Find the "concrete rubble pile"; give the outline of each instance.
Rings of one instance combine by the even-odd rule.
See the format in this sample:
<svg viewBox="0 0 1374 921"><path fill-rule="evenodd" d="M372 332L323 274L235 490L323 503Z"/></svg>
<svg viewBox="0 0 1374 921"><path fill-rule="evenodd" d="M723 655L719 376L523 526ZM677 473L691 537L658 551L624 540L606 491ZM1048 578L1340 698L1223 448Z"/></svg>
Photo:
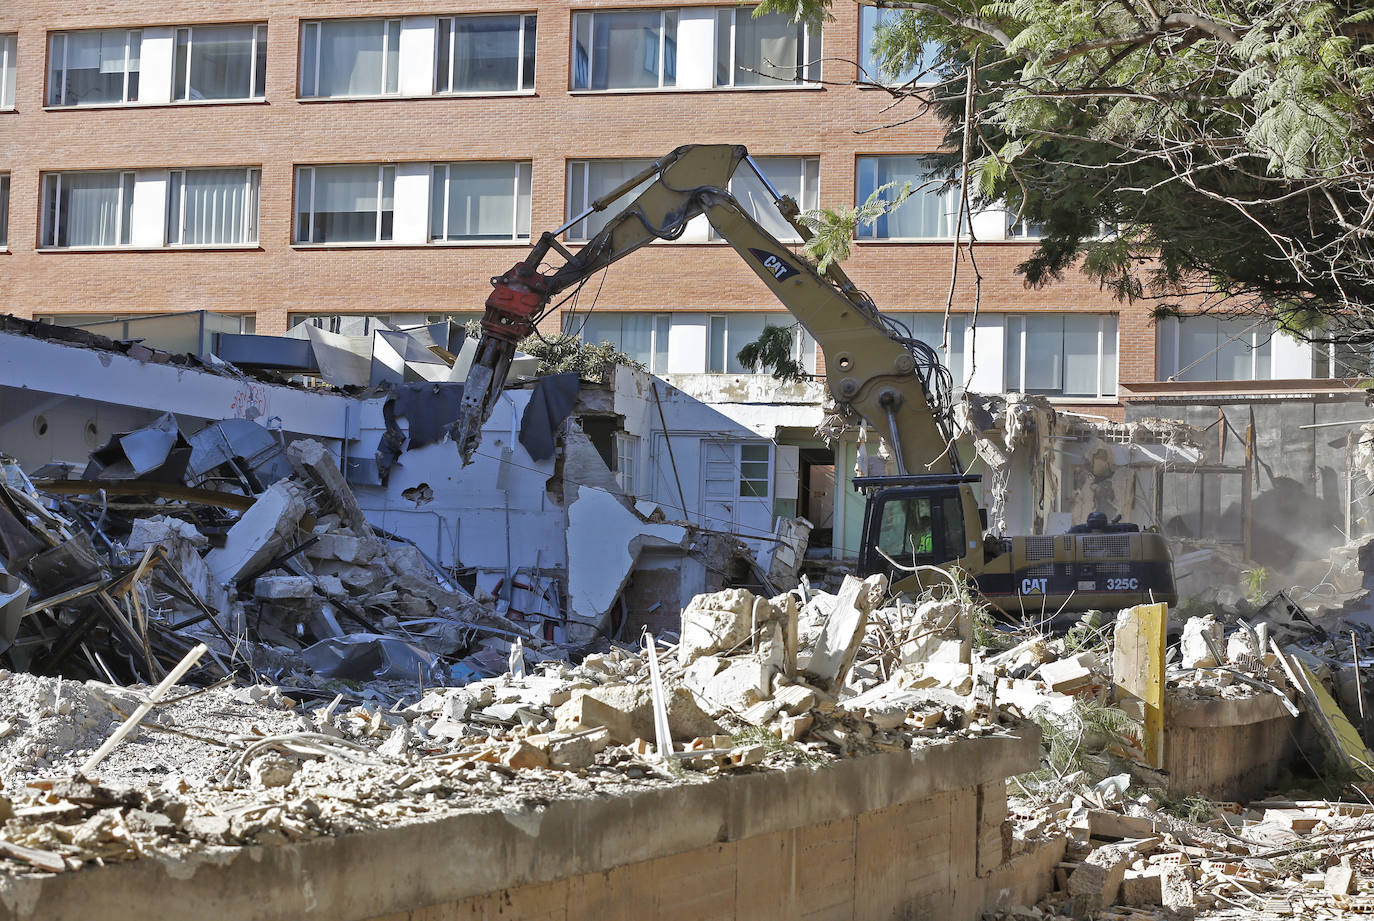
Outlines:
<svg viewBox="0 0 1374 921"><path fill-rule="evenodd" d="M546 646L530 629L499 614L494 605L467 593L411 543L391 538L368 523L332 457L317 441L301 440L281 449L270 483L260 467L233 491L184 488L177 480L140 487L154 494L131 505L73 495L69 487L89 488L85 480L48 479L40 488L12 463L0 468L0 663L22 671L102 679L113 684L158 681L196 642L210 650L189 679L202 685L226 678L291 687L294 694L330 698L338 689L319 688L340 682L399 682L407 687L447 679L450 668L466 677L503 672L513 640L534 651ZM161 467L174 463L172 447ZM544 657L561 655L552 645Z"/></svg>
<svg viewBox="0 0 1374 921"><path fill-rule="evenodd" d="M968 610L958 604L927 602L910 609L888 606L884 578L849 578L836 596L802 588L767 600L740 588L698 596L682 612L679 642L647 641L641 651L618 648L586 655L579 663L549 659L530 666L521 640L511 644L509 671L454 687L420 688L388 707L374 699L306 703L275 686L219 686L178 694L152 710L127 741L82 775L87 759L146 696L139 689L0 672L0 763L4 779L0 866L7 873L57 872L90 863L228 845L269 844L347 833L471 809L531 809L551 799L707 780L724 773L813 766L866 752L897 751L998 731L999 717L988 688L968 660Z"/></svg>
<svg viewBox="0 0 1374 921"><path fill-rule="evenodd" d="M1169 778L1151 764L1142 747L1145 703L1127 692L1122 649L1140 608L1119 613L1113 629L1090 617L1066 638L1031 636L984 661L997 677L998 704L1010 712L1035 718L1043 728L1045 760L1040 772L1016 779L1010 807L1017 837L1067 836L1066 854L1056 869L1054 890L1040 905L989 914L992 921L1024 921L1062 917L1103 919L1223 917L1228 910L1264 911L1264 917L1341 917L1374 910L1374 809L1366 800L1374 785L1370 756L1357 736L1327 731L1344 716L1330 700L1339 684L1310 649L1275 639L1294 636L1266 622L1226 626L1211 615L1186 619L1177 646L1169 648L1162 692L1172 708L1192 702L1277 695L1292 713L1324 727L1317 745L1304 740L1309 761L1354 779L1364 803L1271 799L1243 805L1168 792Z"/></svg>

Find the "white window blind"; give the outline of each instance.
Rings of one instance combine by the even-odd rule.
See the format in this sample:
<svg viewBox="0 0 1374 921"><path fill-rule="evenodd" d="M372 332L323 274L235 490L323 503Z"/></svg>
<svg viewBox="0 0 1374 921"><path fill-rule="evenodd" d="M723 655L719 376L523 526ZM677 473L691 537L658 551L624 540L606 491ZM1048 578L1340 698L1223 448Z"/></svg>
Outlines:
<svg viewBox="0 0 1374 921"><path fill-rule="evenodd" d="M13 109L15 105L15 84L17 68L16 64L17 48L17 36L13 34L0 34L0 109Z"/></svg>
<svg viewBox="0 0 1374 921"><path fill-rule="evenodd" d="M49 53L49 106L112 104L138 101L142 31L121 29L54 33L50 38Z"/></svg>
<svg viewBox="0 0 1374 921"><path fill-rule="evenodd" d="M532 90L534 86L536 15L511 15L507 16L469 16L439 17L436 28L436 93L484 93Z"/></svg>
<svg viewBox="0 0 1374 921"><path fill-rule="evenodd" d="M776 86L820 80L820 37L818 31L803 23L797 23L786 13L772 13L755 17L753 7L718 8L717 14L716 85L722 87Z"/></svg>
<svg viewBox="0 0 1374 921"><path fill-rule="evenodd" d="M365 20L335 20L305 23L302 27L300 84L302 97L378 96L397 93L399 89L399 64L401 23L400 19L369 19Z"/></svg>
<svg viewBox="0 0 1374 921"><path fill-rule="evenodd" d="M363 164L332 166L302 166L297 169L297 224L296 243L347 243L386 242L392 239L394 212L395 167L390 165Z"/></svg>
<svg viewBox="0 0 1374 921"><path fill-rule="evenodd" d="M530 232L531 194L531 164L516 162L458 162L433 165L431 194L430 237L432 241L528 240Z"/></svg>
<svg viewBox="0 0 1374 921"><path fill-rule="evenodd" d="M267 25L259 24L196 26L177 29L173 71L173 99L179 101L230 100L260 99L264 97L266 66Z"/></svg>
<svg viewBox="0 0 1374 921"><path fill-rule="evenodd" d="M256 169L233 168L229 169L174 170L169 172L167 239L170 245L246 245L258 242L258 223L260 171Z"/></svg>
<svg viewBox="0 0 1374 921"><path fill-rule="evenodd" d="M953 236L958 208L957 191L936 178L930 160L920 156L859 157L856 204L862 205L878 189L890 185L882 197L893 202L909 182L912 191L910 196L893 210L870 224L861 224L857 236L862 239L902 239L947 238Z"/></svg>
<svg viewBox="0 0 1374 921"><path fill-rule="evenodd" d="M44 221L42 245L46 247L112 247L129 244L135 177L133 172L104 171L98 172L48 174L44 176Z"/></svg>

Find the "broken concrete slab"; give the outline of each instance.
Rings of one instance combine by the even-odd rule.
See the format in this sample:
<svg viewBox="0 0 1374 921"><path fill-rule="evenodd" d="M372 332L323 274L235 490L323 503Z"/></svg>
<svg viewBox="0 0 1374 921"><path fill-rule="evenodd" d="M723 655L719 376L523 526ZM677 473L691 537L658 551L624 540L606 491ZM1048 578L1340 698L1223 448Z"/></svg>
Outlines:
<svg viewBox="0 0 1374 921"><path fill-rule="evenodd" d="M838 683L849 669L864 638L864 630L870 613L882 602L887 590L887 578L880 574L861 580L847 574L831 610L823 624L810 659L804 672L823 688L829 689Z"/></svg>
<svg viewBox="0 0 1374 921"><path fill-rule="evenodd" d="M302 439L292 442L287 449L287 456L300 477L314 485L320 505L339 515L344 524L359 538L369 538L373 536L371 527L357 502L340 469L340 460L321 443L312 439Z"/></svg>
<svg viewBox="0 0 1374 921"><path fill-rule="evenodd" d="M1050 690L1059 693L1070 693L1091 684L1095 677L1094 670L1101 665L1092 653L1083 653L1077 656L1045 663L1039 670L1040 678Z"/></svg>
<svg viewBox="0 0 1374 921"><path fill-rule="evenodd" d="M768 696L774 668L751 657L745 656L732 661L721 671L706 681L701 695L712 712L728 711L738 713Z"/></svg>
<svg viewBox="0 0 1374 921"><path fill-rule="evenodd" d="M1214 667L1220 664L1212 650L1220 651L1223 647L1223 626L1215 621L1212 614L1201 617L1189 618L1184 627L1180 649L1183 668L1201 668Z"/></svg>
<svg viewBox="0 0 1374 921"><path fill-rule="evenodd" d="M687 550L688 531L684 526L648 523L608 491L591 487L572 487L575 496L567 509L568 587L570 616L588 625L599 625L628 580L641 551L647 547ZM570 633L586 634L570 637L578 641L589 639L596 631L590 626L580 629L570 624Z"/></svg>
<svg viewBox="0 0 1374 921"><path fill-rule="evenodd" d="M308 510L308 492L302 485L290 480L279 480L266 490L228 531L224 547L212 549L203 559L219 584L233 583L265 565L285 550L298 531L300 522Z"/></svg>
<svg viewBox="0 0 1374 921"><path fill-rule="evenodd" d="M681 614L681 631L677 652L679 666L686 666L702 655L735 650L752 635L756 596L750 590L737 588L699 595L693 598Z"/></svg>
<svg viewBox="0 0 1374 921"><path fill-rule="evenodd" d="M263 600L309 599L314 593L314 583L310 578L303 576L279 575L261 576L254 581L254 597ZM342 594L342 587L340 583L338 594Z"/></svg>
<svg viewBox="0 0 1374 921"><path fill-rule="evenodd" d="M608 727L616 741L631 741L635 738L653 739L655 735L653 715L652 690L647 682L639 684L606 685L596 688L575 690L571 700L558 708L560 727L573 725L573 720L562 720L562 713L581 714L576 724L578 728L592 728L587 722L591 713L606 721L595 723ZM691 691L681 685L666 690L666 704L669 727L674 740L685 741L693 738L718 734L722 728L701 709ZM606 714L605 709L588 707L577 702L589 698L618 713L619 717ZM621 725L606 725L613 722Z"/></svg>

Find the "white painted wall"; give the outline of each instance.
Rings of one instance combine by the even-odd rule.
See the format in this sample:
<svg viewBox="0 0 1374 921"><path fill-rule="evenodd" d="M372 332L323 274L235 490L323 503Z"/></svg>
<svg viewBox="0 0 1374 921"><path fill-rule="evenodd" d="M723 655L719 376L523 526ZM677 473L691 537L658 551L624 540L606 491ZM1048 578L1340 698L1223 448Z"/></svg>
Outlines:
<svg viewBox="0 0 1374 921"><path fill-rule="evenodd" d="M681 88L698 89L712 88L714 81L715 40L715 9L711 7L681 8L679 12L677 47L677 86Z"/></svg>
<svg viewBox="0 0 1374 921"><path fill-rule="evenodd" d="M399 62L399 93L404 96L425 96L433 94L434 82L436 21L434 16L411 16L402 19L401 28Z"/></svg>
<svg viewBox="0 0 1374 921"><path fill-rule="evenodd" d="M427 163L412 163L397 163L394 197L394 215L393 238L395 243L422 244L428 241L429 225L431 166ZM404 50L401 61L405 61Z"/></svg>
<svg viewBox="0 0 1374 921"><path fill-rule="evenodd" d="M140 103L170 103L172 99L172 85L175 29L169 27L143 28L142 33L138 99Z"/></svg>
<svg viewBox="0 0 1374 921"><path fill-rule="evenodd" d="M166 244L167 174L166 169L147 169L135 171L134 199L131 212L131 242L133 246L148 247L160 247Z"/></svg>
<svg viewBox="0 0 1374 921"><path fill-rule="evenodd" d="M967 389L977 393L996 393L1004 390L1005 317L999 314L983 314L978 319L977 325L966 333L966 352L965 373L968 377Z"/></svg>
<svg viewBox="0 0 1374 921"><path fill-rule="evenodd" d="M1274 334L1271 341L1271 376L1275 379L1303 379L1312 377L1312 345L1292 337L1281 331Z"/></svg>

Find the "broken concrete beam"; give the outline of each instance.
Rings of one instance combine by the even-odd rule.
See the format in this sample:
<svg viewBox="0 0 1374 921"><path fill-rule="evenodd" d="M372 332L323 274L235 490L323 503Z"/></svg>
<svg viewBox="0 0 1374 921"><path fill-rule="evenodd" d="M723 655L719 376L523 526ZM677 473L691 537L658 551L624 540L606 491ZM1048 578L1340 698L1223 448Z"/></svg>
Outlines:
<svg viewBox="0 0 1374 921"><path fill-rule="evenodd" d="M1145 838L1155 834L1154 823L1147 818L1126 815L1108 810L1090 809L1087 814L1091 837L1112 839Z"/></svg>
<svg viewBox="0 0 1374 921"><path fill-rule="evenodd" d="M339 460L319 442L312 439L303 439L292 442L287 449L288 459L301 477L315 486L319 493L323 494L323 511L334 511L357 537L371 538L373 533L340 469Z"/></svg>
<svg viewBox="0 0 1374 921"><path fill-rule="evenodd" d="M747 641L753 628L756 596L746 589L728 589L722 591L695 596L680 615L680 637L677 651L679 665L685 667L701 656L732 651Z"/></svg>
<svg viewBox="0 0 1374 921"><path fill-rule="evenodd" d="M254 583L254 597L263 600L307 599L313 595L314 585L309 578L302 576L280 575L259 577ZM340 595L343 588L340 584Z"/></svg>
<svg viewBox="0 0 1374 921"><path fill-rule="evenodd" d="M863 640L869 615L883 600L887 589L887 578L879 573L863 580L847 575L830 613L825 619L805 671L821 688L829 690L839 683L848 671Z"/></svg>
<svg viewBox="0 0 1374 921"><path fill-rule="evenodd" d="M265 565L283 552L298 532L300 521L307 512L308 493L304 487L290 480L279 480L257 497L255 502L229 530L223 547L212 549L204 559L214 578L220 584L234 583Z"/></svg>

